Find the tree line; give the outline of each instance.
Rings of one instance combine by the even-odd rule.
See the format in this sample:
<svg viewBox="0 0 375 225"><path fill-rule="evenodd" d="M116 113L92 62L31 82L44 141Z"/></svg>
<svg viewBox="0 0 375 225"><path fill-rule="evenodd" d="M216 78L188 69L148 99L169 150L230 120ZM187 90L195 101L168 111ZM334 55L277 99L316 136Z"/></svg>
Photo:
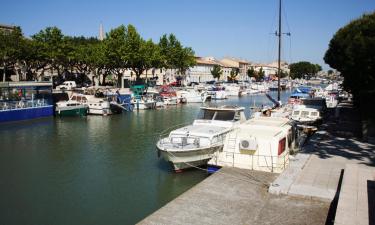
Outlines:
<svg viewBox="0 0 375 225"><path fill-rule="evenodd" d="M116 75L118 84L123 74L125 69L131 70L131 74L135 74L136 80L140 79L142 74L153 68L171 70L175 71L177 75L183 76L188 68L195 65L194 51L189 47L184 47L174 34L168 34L161 36L158 43L154 43L151 39L146 40L139 34L134 26L130 25L126 26L122 25L109 31L103 41L93 37L73 36L64 35L60 29L56 27L48 27L33 35L29 38L23 37L22 30L18 27L10 32L0 31L0 57L1 67L5 68L5 71L13 71L26 77L26 80L41 80L47 70L60 77L65 73L78 73L87 75L90 74L97 78L101 77L100 83L105 85L108 75Z"/></svg>
<svg viewBox="0 0 375 225"><path fill-rule="evenodd" d="M322 71L322 67L318 64L314 64L306 61L301 61L299 62L290 64L289 66L290 72L290 77L293 79L300 78L304 78L309 79L320 71Z"/></svg>

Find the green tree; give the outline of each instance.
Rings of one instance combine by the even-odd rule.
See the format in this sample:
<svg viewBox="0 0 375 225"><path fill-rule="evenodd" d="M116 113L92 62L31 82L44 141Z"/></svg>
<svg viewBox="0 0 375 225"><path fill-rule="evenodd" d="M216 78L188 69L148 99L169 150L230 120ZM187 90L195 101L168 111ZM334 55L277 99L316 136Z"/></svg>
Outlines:
<svg viewBox="0 0 375 225"><path fill-rule="evenodd" d="M1 65L3 68L3 72L2 76L8 70L13 69L15 65L21 57L22 53L23 45L23 41L24 41L21 29L17 26L13 31L9 32L5 31L0 31L0 59ZM3 81L5 81L7 76L3 76Z"/></svg>
<svg viewBox="0 0 375 225"><path fill-rule="evenodd" d="M247 71L247 76L250 78L254 77L256 80L256 72L253 67L250 67Z"/></svg>
<svg viewBox="0 0 375 225"><path fill-rule="evenodd" d="M50 67L52 70L52 74L54 69L57 71L58 76L60 76L62 71L62 66L67 60L67 54L70 50L67 45L67 39L65 39L63 34L62 34L61 30L56 27L47 27L46 29L42 30L36 34L31 37L36 43L36 44L41 50L42 57L45 61L45 65Z"/></svg>
<svg viewBox="0 0 375 225"><path fill-rule="evenodd" d="M219 80L221 75L222 75L223 72L220 66L218 65L214 65L212 71L211 69L211 73L213 77L213 78Z"/></svg>
<svg viewBox="0 0 375 225"><path fill-rule="evenodd" d="M103 82L105 81L105 77L109 75L109 73L114 73L117 77L117 83L120 85L123 73L123 69L129 68L129 59L132 55L128 55L129 44L127 40L128 38L128 29L123 25L118 27L111 30L106 34L106 38L103 41L103 49L105 54L105 58L100 59L105 61L105 68L102 74L103 78Z"/></svg>
<svg viewBox="0 0 375 225"><path fill-rule="evenodd" d="M256 76L258 82L259 81L260 81L264 79L265 75L265 73L262 67L261 67L257 73L257 78Z"/></svg>
<svg viewBox="0 0 375 225"><path fill-rule="evenodd" d="M236 80L239 73L239 68L232 68L232 69L229 76L228 77L228 81L234 81Z"/></svg>
<svg viewBox="0 0 375 225"><path fill-rule="evenodd" d="M351 22L338 30L330 41L328 50L326 52L324 58L325 62L332 68L336 69L344 78L343 86L347 90L353 93L355 102L361 91L367 91L374 90L375 84L375 55L373 49L375 49L375 12L365 15Z"/></svg>
<svg viewBox="0 0 375 225"><path fill-rule="evenodd" d="M333 70L329 69L327 72L327 73L329 76L333 74L335 72Z"/></svg>
<svg viewBox="0 0 375 225"><path fill-rule="evenodd" d="M320 65L311 63L306 61L301 61L299 62L290 64L289 66L290 70L290 75L292 79L298 78L302 78L306 77L308 79L312 76L314 75L322 69Z"/></svg>

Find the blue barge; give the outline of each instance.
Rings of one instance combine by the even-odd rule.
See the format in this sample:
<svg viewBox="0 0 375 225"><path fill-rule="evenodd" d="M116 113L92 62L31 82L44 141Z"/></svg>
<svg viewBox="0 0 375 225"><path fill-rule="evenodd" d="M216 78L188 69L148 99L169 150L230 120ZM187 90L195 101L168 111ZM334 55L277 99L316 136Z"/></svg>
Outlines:
<svg viewBox="0 0 375 225"><path fill-rule="evenodd" d="M0 85L0 123L5 122L9 122L33 119L45 117L53 116L52 86L52 82L2 82Z"/></svg>

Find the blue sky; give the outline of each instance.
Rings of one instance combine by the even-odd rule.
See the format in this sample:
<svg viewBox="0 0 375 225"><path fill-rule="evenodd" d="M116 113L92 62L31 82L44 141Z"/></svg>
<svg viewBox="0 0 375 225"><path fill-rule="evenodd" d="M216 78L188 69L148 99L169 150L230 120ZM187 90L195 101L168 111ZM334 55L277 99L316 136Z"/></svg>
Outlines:
<svg viewBox="0 0 375 225"><path fill-rule="evenodd" d="M99 23L103 23L105 32L122 24L134 24L145 39L151 38L156 42L163 33L174 33L184 45L192 47L198 56L213 56L219 58L230 56L242 58L257 62L270 62L277 59L277 38L272 34L277 28L277 0L233 0L229 1L211 0L114 0L98 1L80 0L50 1L38 0L29 1L23 0L11 0L1 2L0 23L21 26L25 35L31 35L48 26L58 26L66 35L98 36ZM285 32L292 32L292 37L283 37L283 60L290 62L304 60L320 64L327 68L322 59L327 48L329 41L337 30L352 20L359 17L364 13L375 11L375 0L283 0L283 28Z"/></svg>

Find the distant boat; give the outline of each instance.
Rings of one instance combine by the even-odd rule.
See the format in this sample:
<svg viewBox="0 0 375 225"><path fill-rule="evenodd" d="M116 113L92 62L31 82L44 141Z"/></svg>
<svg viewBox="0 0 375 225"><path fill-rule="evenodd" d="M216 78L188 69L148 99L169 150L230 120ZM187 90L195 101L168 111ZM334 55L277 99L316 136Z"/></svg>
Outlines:
<svg viewBox="0 0 375 225"><path fill-rule="evenodd" d="M171 131L168 136L161 137L156 146L159 152L163 156L165 160L172 163L176 171L183 169L202 165L207 163L207 161L211 159L213 152L220 150L223 146L223 142L227 133L231 131L235 126L246 121L243 107L225 106L220 107L201 107L201 111L198 117L192 125L187 126Z"/></svg>
<svg viewBox="0 0 375 225"><path fill-rule="evenodd" d="M78 102L88 107L88 114L99 115L108 115L112 114L109 101L107 100L108 99L95 97L94 95L87 95L75 93L73 93L70 99Z"/></svg>
<svg viewBox="0 0 375 225"><path fill-rule="evenodd" d="M75 100L70 100L70 99L67 101L60 101L56 103L56 107L55 111L57 115L62 116L86 116L88 111L88 106L81 103Z"/></svg>

